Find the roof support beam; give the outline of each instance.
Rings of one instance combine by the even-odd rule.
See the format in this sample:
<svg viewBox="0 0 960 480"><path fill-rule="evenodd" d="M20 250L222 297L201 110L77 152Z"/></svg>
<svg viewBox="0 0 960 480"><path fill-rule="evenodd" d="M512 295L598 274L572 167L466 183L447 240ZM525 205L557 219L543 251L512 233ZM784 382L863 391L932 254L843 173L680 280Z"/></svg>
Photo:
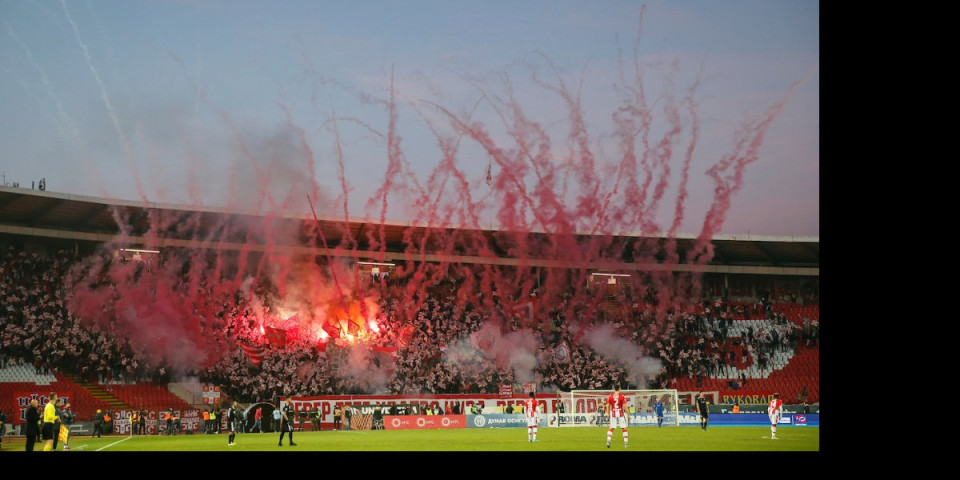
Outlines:
<svg viewBox="0 0 960 480"><path fill-rule="evenodd" d="M30 217L27 223L29 225L35 225L45 216L56 208L63 204L63 201L58 199L50 199L49 203L38 208L34 210L30 213Z"/></svg>
<svg viewBox="0 0 960 480"><path fill-rule="evenodd" d="M766 248L762 242L751 242L750 244L754 246L762 255L765 260L770 264L775 265L779 264L777 260L770 250Z"/></svg>

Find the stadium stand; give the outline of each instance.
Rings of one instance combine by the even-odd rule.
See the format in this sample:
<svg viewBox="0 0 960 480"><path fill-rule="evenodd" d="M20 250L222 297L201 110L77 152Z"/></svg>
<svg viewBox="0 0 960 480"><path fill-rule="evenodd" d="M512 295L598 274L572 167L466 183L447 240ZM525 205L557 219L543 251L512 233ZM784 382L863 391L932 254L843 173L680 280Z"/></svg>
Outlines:
<svg viewBox="0 0 960 480"><path fill-rule="evenodd" d="M99 386L128 406L138 410L148 410L157 411L172 408L179 410L192 407L187 403L164 387L148 383L132 384L111 383L111 384Z"/></svg>
<svg viewBox="0 0 960 480"><path fill-rule="evenodd" d="M55 375L48 373L43 373L37 374L35 366L23 364L25 365L10 365L0 369L0 383L29 383L37 385L49 385L57 380Z"/></svg>
<svg viewBox="0 0 960 480"><path fill-rule="evenodd" d="M493 318L500 319L502 332L531 331L539 361L534 372L543 389L610 389L617 382L629 387L627 368L601 355L582 341L582 327L606 322L664 365L652 385L636 385L632 388L675 388L683 391L710 390L779 391L788 404L806 387L810 404L819 402L819 304L805 292L799 301L771 301L763 289L770 279L737 278L738 300L727 302L712 294L676 310L665 311L626 292L613 292L593 310L587 305L573 305L571 318L565 318L559 307L550 313L550 321L527 325L508 307L522 299L497 299L493 308L457 299L457 292L470 287L470 274L452 275L418 292L415 304L410 302L410 290L400 280L379 278L380 328L358 333L376 354L368 360L380 368L381 378L350 373L347 345L337 339L318 352L317 343L292 340L278 346L251 327L252 310L271 295L258 289L254 300L235 291L200 296L203 303L195 306L213 320L200 327L205 336L217 335L229 345L220 361L184 373L222 387L226 396L248 402L273 399L282 394L351 394L386 390L392 393L497 393L501 384L519 382L513 369L494 358L475 358L459 363L444 360L454 346L476 339ZM96 410L188 408L188 404L164 387L169 377L166 366L135 350L121 336L111 335L95 322L83 322L66 308L66 276L86 255L58 247L27 249L21 235L0 236L0 342L0 409L17 412L15 395L27 391L69 390L78 420L89 420ZM105 208L92 208L88 216L103 224L111 217ZM788 278L779 299L802 289ZM566 305L567 297L537 298L549 304ZM260 347L256 363L242 345ZM732 259L743 245L722 247ZM96 243L86 256L102 255L109 265L110 255L96 252ZM703 291L723 294L716 281ZM29 201L0 197L0 201L28 205ZM97 281L107 285L116 280L102 274ZM49 332L55 333L45 343L37 340ZM804 257L819 246L801 249ZM53 219L59 207L47 207ZM779 247L765 247L767 257Z"/></svg>
<svg viewBox="0 0 960 480"><path fill-rule="evenodd" d="M72 409L77 416L77 421L90 421L98 408L105 411L113 409L110 404L93 396L85 389L66 378L56 374L53 382L46 382L39 384L30 380L17 382L5 381L0 382L0 409L8 413L8 417L12 418L20 413L20 406L17 402L18 396L22 394L29 394L35 392L45 396L52 391L69 394Z"/></svg>

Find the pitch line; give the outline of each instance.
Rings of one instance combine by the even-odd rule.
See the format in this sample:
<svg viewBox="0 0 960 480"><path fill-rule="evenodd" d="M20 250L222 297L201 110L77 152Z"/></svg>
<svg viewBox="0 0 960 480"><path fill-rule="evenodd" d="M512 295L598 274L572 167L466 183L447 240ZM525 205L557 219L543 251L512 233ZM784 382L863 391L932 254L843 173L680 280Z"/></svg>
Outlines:
<svg viewBox="0 0 960 480"><path fill-rule="evenodd" d="M130 436L129 436L127 437L122 439L116 442L109 444L98 449L95 451L100 451L108 448L113 446L130 439L134 437Z"/></svg>

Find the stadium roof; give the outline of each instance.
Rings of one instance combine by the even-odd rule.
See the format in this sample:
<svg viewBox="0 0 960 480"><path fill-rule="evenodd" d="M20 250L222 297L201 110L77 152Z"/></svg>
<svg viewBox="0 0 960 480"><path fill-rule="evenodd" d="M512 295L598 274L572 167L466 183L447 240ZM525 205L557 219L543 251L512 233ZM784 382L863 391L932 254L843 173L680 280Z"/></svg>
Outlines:
<svg viewBox="0 0 960 480"><path fill-rule="evenodd" d="M172 229L158 240L162 245L153 246L188 247L249 248L249 238L238 231L230 237L208 242L199 241L194 238L211 238L210 234L225 224L239 225L266 224L278 230L304 232L304 225L319 225L328 247L333 249L354 238L356 242L347 253L385 260L402 260L406 234L416 241L436 229L412 224L365 219L351 219L347 223L343 219L321 218L316 223L311 216L277 215L253 212L241 213L221 209L109 199L0 186L0 234L55 238L103 243L122 237L132 245L148 242L143 236L149 229L151 218L160 212L172 226L189 219L193 229L189 236L178 234ZM662 269L714 272L819 276L819 237L797 237L716 235L712 239L714 257L709 265L684 268L669 266ZM466 263L488 263L490 259L444 255L426 255L423 260L457 260ZM286 246L305 254L317 253L304 234L299 242ZM678 251L682 253L691 249L696 239L692 235L676 237ZM383 254L371 245L382 238L386 242L387 254ZM491 228L482 231L496 245L497 230ZM541 266L570 267L560 262L542 261ZM644 237L645 241L666 242L664 237ZM122 231L116 218L121 218L130 228ZM499 252L504 259L495 263L511 264L505 253ZM636 268L645 270L658 269L647 265ZM637 236L620 236L628 240L641 238ZM456 232L455 228L441 228L448 232ZM532 236L545 234L533 232Z"/></svg>

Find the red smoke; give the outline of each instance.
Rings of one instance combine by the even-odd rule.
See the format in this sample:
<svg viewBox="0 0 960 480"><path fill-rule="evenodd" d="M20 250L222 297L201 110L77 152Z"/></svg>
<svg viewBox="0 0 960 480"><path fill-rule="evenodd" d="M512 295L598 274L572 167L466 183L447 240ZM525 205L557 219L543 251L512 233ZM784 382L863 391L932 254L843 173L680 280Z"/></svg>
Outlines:
<svg viewBox="0 0 960 480"><path fill-rule="evenodd" d="M217 112L232 133L242 169L254 172L257 185L230 182L228 209L251 197L258 216L150 211L148 218L132 218L128 210L116 208L113 213L122 235L73 269L68 283L71 312L128 339L153 362L175 366L184 371L209 365L237 346L231 340L253 325L298 330L298 336L316 342L323 331L333 336L356 327L358 335L378 313L377 301L388 296L402 299L401 315L411 320L431 292L445 287L456 306L473 305L504 329L515 321L524 329L549 328L551 319L562 316L576 341L610 308L610 297L624 303L623 295L603 284L587 286L596 271L623 271L632 275L618 279L634 290L634 301L654 303L661 323L670 309L682 309L700 293L696 273L673 274L668 267L682 263L704 265L712 259L711 239L722 227L747 167L756 160L765 134L797 85L759 119L739 130L733 152L723 155L704 172L714 181L713 201L692 251L681 257L675 236L684 220L692 164L701 132L696 99L698 76L679 102L668 91L650 106L637 59L631 77L620 71L619 104L610 115L614 130L608 134L587 125L580 89L573 91L548 58L541 55L551 75L549 82L534 68L533 80L564 106L564 134L555 139L553 122L539 121L505 81L505 95L484 94L471 111L459 113L432 102L414 104L436 139L441 159L420 180L403 151L401 126L404 110L391 73L388 99L371 102L383 108L387 133L379 133L372 122L336 117L330 118L343 218L338 243L332 245L314 205L323 194L315 177L321 173L308 132L317 128L298 124L283 104L286 133L257 146L247 138L222 109ZM380 222L361 231L354 229L349 208L349 186L344 165L350 158L342 143L338 123L346 120L373 131L385 143L383 179L365 204ZM357 260L382 260L402 252L389 286L372 282L359 273ZM283 170L271 167L291 154L310 184L277 192L270 190ZM161 260L152 265L112 257L132 237L147 239L143 247L161 249ZM398 245L387 245L390 204L406 205L411 219ZM514 319L509 308L537 292L534 315ZM295 230L283 231L290 210L306 204L311 212ZM676 191L668 226L657 220L659 207L668 202L672 186ZM490 185L474 174L477 164L492 166ZM466 142L486 156L470 159L461 153ZM503 125L490 125L475 117L483 111ZM310 254L293 251L304 246L314 248ZM488 228L492 218L499 226L494 232ZM645 264L667 268L643 270Z"/></svg>

